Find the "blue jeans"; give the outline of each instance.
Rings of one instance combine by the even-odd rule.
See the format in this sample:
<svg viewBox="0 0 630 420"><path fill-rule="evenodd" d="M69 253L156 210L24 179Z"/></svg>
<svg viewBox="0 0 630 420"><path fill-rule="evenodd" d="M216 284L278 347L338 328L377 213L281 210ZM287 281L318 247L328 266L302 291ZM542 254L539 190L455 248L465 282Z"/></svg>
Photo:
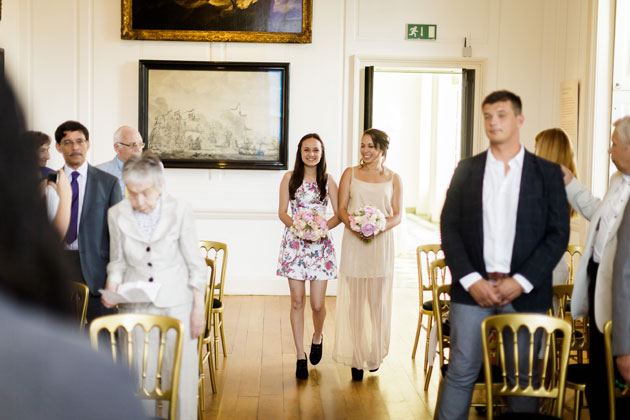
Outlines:
<svg viewBox="0 0 630 420"><path fill-rule="evenodd" d="M480 327L483 320L491 315L517 313L511 304L501 307L482 307L475 305L470 305L451 303L450 310L450 354L447 373L443 381L440 398L437 406L439 420L464 420L468 419L474 384L479 375L483 362L483 356ZM527 387L528 357L529 333L525 331L519 331L519 367L521 387ZM538 412L538 398L522 397L508 398L508 409L513 412ZM505 346L506 354L506 361L513 360L512 345ZM511 330L505 330L504 335L504 340L509 343L513 338ZM535 355L540 345L540 331L536 336ZM514 375L508 375L509 382L514 383ZM533 386L537 386L537 375L534 375ZM534 363L538 360L534 356Z"/></svg>

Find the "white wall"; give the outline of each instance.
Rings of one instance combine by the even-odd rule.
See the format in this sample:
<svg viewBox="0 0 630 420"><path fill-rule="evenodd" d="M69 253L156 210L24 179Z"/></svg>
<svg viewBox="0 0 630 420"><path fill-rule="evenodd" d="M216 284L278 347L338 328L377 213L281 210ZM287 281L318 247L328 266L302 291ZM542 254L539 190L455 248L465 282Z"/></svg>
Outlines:
<svg viewBox="0 0 630 420"><path fill-rule="evenodd" d="M354 98L357 82L352 64L359 56L396 57L404 59L460 57L464 35L471 38L474 59L486 59L486 72L480 81L486 92L499 88L512 89L523 97L526 119L522 133L524 142L531 150L536 132L558 122L558 82L572 78L583 79L587 72L590 0L477 0L447 0L439 2L428 0L314 0L312 45L143 41L124 41L120 39L120 0L4 0L0 28L0 47L4 48L7 70L26 109L29 126L51 134L59 123L68 119L78 119L87 125L91 133L90 163L98 163L112 158L111 133L122 124L137 125L138 59L261 61L286 61L291 63L290 83L289 166L293 165L296 143L304 133L318 131L326 142L329 170L338 179L344 166L357 161L353 151L362 127L354 115L359 106ZM282 227L276 216L277 188L282 175L280 171L232 171L167 169L169 192L193 204L200 238L226 241L230 248L227 289L229 293L287 293L286 283L274 275ZM405 41L404 23L433 23L438 25L438 41ZM54 151L51 166L59 166L63 159ZM485 138L476 138L476 151L484 148ZM339 256L341 232L334 232Z"/></svg>

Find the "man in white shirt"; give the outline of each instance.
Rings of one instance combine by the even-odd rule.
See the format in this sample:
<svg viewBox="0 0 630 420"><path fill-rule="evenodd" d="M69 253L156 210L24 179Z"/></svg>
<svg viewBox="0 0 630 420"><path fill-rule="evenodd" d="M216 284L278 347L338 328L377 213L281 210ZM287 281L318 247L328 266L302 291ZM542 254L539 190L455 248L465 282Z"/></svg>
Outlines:
<svg viewBox="0 0 630 420"><path fill-rule="evenodd" d="M120 126L115 132L113 136L113 143L116 156L110 161L99 164L97 168L102 170L118 178L123 199L125 196L125 188L122 179L122 168L125 162L132 157L137 157L141 155L144 145L141 135L137 129L129 126Z"/></svg>
<svg viewBox="0 0 630 420"><path fill-rule="evenodd" d="M63 169L71 183L72 197L70 221L64 241L67 256L76 268L79 279L89 287L90 291L87 316L88 322L99 316L114 312L102 305L98 290L104 288L106 277L106 267L109 261L109 235L107 219L107 210L121 200L120 185L115 177L88 164L86 160L86 155L89 148L89 133L86 127L75 121L65 121L55 131L56 148L63 155L65 163Z"/></svg>
<svg viewBox="0 0 630 420"><path fill-rule="evenodd" d="M482 362L480 324L486 317L496 314L522 312L543 313L552 306L552 272L566 249L570 233L568 204L559 166L529 153L521 144L519 131L524 121L520 98L509 91L496 91L487 96L482 105L486 133L491 145L486 152L460 162L452 178L441 215L442 248L452 276L450 322L450 359L437 407L439 419L448 420L467 419L474 385L480 373ZM512 398L507 402L512 412L537 412L538 400L531 398ZM527 371L527 357L525 363L520 372Z"/></svg>
<svg viewBox="0 0 630 420"><path fill-rule="evenodd" d="M603 200L593 197L590 192L576 180L568 169L563 168L564 177L568 199L574 209L591 222L584 250L575 279L571 303L571 312L574 319L589 316L589 371L586 393L591 418L608 418L609 411L603 333L603 326L608 320L613 319L613 352L616 357L617 367L626 378L630 380L630 303L627 299L630 295L630 242L629 209L627 205L630 197L630 115L613 123L615 127L609 152L613 162L618 170L611 178L609 188Z"/></svg>

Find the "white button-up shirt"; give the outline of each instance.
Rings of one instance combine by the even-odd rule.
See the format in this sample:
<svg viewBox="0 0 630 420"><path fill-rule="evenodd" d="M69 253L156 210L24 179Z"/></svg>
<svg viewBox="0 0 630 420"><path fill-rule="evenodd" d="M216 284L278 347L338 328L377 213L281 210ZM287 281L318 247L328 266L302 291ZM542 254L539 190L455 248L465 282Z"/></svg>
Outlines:
<svg viewBox="0 0 630 420"><path fill-rule="evenodd" d="M595 239L593 243L593 252L592 254L594 262L599 263L601 259L607 239L609 236L612 228L618 217L621 217L630 196L630 175L623 174L623 180L602 204L601 216L599 221Z"/></svg>
<svg viewBox="0 0 630 420"><path fill-rule="evenodd" d="M80 231L80 225L82 210L83 203L85 194L85 190L87 181L88 169L88 164L86 160L76 171L79 172L79 176L77 178L78 187L79 191L78 210L77 229L77 239L70 244L65 244L65 249L70 250L79 250L78 235ZM75 170L71 168L64 164L64 171L66 174L70 183L72 182L72 174Z"/></svg>
<svg viewBox="0 0 630 420"><path fill-rule="evenodd" d="M496 159L488 148L484 176L482 197L483 235L484 239L483 244L484 260L487 272L509 273L511 268L511 261L516 231L516 223L523 163L525 153L522 145L520 151L507 163L508 169L506 174L504 162ZM477 271L464 276L459 283L468 291L471 286L483 277ZM526 294L533 290L533 285L524 277L519 274L514 274L514 278L521 286Z"/></svg>

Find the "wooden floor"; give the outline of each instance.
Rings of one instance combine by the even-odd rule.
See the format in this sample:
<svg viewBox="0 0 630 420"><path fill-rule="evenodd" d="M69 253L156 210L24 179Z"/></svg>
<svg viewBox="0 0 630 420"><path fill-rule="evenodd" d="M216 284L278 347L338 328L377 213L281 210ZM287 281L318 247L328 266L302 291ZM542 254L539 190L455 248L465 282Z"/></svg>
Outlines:
<svg viewBox="0 0 630 420"><path fill-rule="evenodd" d="M433 375L429 392L423 390L424 377L422 369L424 347L419 347L415 362L410 358L417 319L417 295L413 289L394 289L394 298L390 352L377 373L366 373L363 382L351 381L350 368L334 363L331 357L335 324L335 297L327 297L327 316L324 332L324 356L317 366L309 365L310 379L303 381L295 379L296 357L288 313L290 302L289 296L225 296L225 328L228 353L225 359L220 352L217 374L218 394L212 394L210 387L206 387L206 419L432 419L438 384L437 375ZM312 337L310 310L306 308L305 337ZM588 419L588 413L585 409L581 419ZM479 418L475 412L471 409L471 418ZM572 418L567 411L565 418Z"/></svg>
<svg viewBox="0 0 630 420"><path fill-rule="evenodd" d="M324 353L321 362L315 367L309 364L310 379L303 381L295 379L296 356L289 318L290 296L225 296L225 327L227 346L227 358L220 353L217 373L218 393L212 394L210 386L206 386L206 404L205 419L415 419L433 419L439 376L433 375L428 393L423 391L424 379L423 368L425 335L423 329L415 361L411 356L418 316L418 286L409 287L409 279L416 279L415 244L439 242L439 233L435 227L411 217L408 221L408 248L396 258L394 281L392 324L390 351L377 373L365 373L363 382L352 382L349 367L336 364L331 357L335 327L335 297L326 298L327 315L324 331ZM310 351L309 342L313 332L310 309L307 304L305 315L305 351ZM483 419L475 411L471 410L470 419ZM572 407L573 395L568 391L567 404ZM583 410L581 420L588 420L588 410ZM564 418L571 419L571 413L567 411Z"/></svg>

